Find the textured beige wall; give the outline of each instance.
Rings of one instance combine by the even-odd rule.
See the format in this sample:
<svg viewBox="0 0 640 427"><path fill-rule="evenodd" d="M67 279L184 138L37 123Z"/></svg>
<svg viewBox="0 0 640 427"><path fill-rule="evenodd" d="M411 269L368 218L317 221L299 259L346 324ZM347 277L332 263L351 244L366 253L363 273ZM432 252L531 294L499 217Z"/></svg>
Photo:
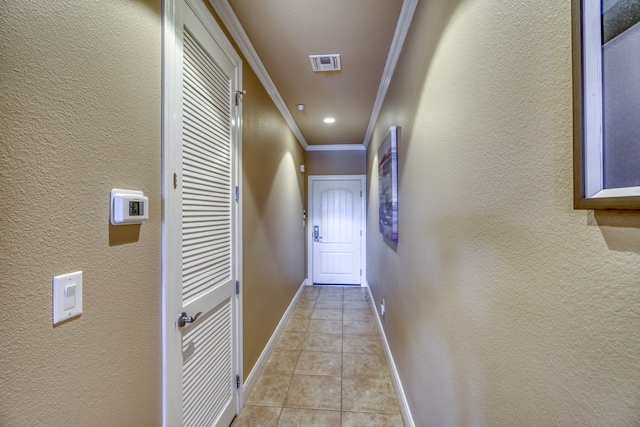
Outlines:
<svg viewBox="0 0 640 427"><path fill-rule="evenodd" d="M366 151L308 151L306 154L306 166L305 173L308 175L361 175L366 173Z"/></svg>
<svg viewBox="0 0 640 427"><path fill-rule="evenodd" d="M160 299L160 128L161 18L159 1L54 2L2 2L0 9L0 204L0 338L0 426L113 426L118 425L159 426L161 410ZM52 326L52 276L78 270L84 273L83 315L63 324ZM115 187L143 190L150 200L150 220L139 227L109 227L109 191Z"/></svg>
<svg viewBox="0 0 640 427"><path fill-rule="evenodd" d="M573 211L572 204L571 0L537 2L496 0L421 1L368 154L370 185L368 213L368 278L376 301L386 298L387 310L384 326L417 426L569 426L581 425L640 426L640 212ZM386 244L377 230L377 147L390 125L401 125L399 196L399 244L395 249Z"/></svg>
<svg viewBox="0 0 640 427"><path fill-rule="evenodd" d="M249 374L305 277L303 213L304 203L304 175L299 172L300 165L304 163L304 151L255 75L245 63L243 74L243 86L247 93L243 98L243 161L242 190L243 212L243 337L244 377Z"/></svg>

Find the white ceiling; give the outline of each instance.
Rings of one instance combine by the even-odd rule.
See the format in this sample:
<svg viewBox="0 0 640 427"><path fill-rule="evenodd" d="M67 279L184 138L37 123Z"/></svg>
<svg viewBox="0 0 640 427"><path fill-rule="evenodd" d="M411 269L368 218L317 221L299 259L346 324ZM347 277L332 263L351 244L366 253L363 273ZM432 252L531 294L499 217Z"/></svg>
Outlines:
<svg viewBox="0 0 640 427"><path fill-rule="evenodd" d="M269 92L303 146L308 149L337 144L367 144L392 72L418 0L265 0L211 0L212 4ZM342 71L313 72L308 55L341 54ZM328 125L323 122L324 117L334 117L336 122ZM305 104L305 110L299 111L296 104Z"/></svg>

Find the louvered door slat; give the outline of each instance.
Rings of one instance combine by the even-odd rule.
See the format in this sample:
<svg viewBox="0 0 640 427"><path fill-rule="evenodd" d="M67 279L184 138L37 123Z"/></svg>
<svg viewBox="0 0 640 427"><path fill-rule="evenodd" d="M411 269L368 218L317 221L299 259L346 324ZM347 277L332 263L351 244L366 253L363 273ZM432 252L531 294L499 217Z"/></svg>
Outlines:
<svg viewBox="0 0 640 427"><path fill-rule="evenodd" d="M226 267L224 264L228 261L229 257L222 245L219 245L206 252L200 251L194 251L189 255L192 255L192 260L187 264L185 264L185 279L189 280L193 272L200 271L226 271ZM210 266L210 264L219 264L215 266Z"/></svg>
<svg viewBox="0 0 640 427"><path fill-rule="evenodd" d="M210 230L206 232L197 232L191 233L188 244L184 245L184 250L189 250L192 248L197 248L202 247L208 245L209 239L214 238L223 238L227 235L226 230L223 229L217 233L216 230Z"/></svg>
<svg viewBox="0 0 640 427"><path fill-rule="evenodd" d="M202 134L211 134L215 137L219 137L226 130L230 127L219 117L221 114L219 111L211 109L205 104L192 104L195 102L187 98L184 108L186 112L192 116L193 122L193 131L195 135ZM212 121L218 127L213 129L208 126ZM221 142L219 145L224 146ZM187 136L191 136L188 133Z"/></svg>
<svg viewBox="0 0 640 427"><path fill-rule="evenodd" d="M184 148L184 153L190 158L194 160L206 161L207 163L211 161L221 164L227 163L230 159L225 151L229 151L229 146L222 143L215 144L214 141L219 140L225 137L224 131L215 132L211 129L207 129L201 130L197 128L197 123L193 123L189 128L185 129L185 140L190 144ZM216 124L212 121L208 123L210 127Z"/></svg>
<svg viewBox="0 0 640 427"><path fill-rule="evenodd" d="M226 169L226 166L230 160L226 159L222 160L206 159L206 154L200 155L186 152L184 155L185 169L190 172L194 170L202 170L202 179L208 178L218 182L222 182L222 180L228 181L230 175ZM190 181L191 177L188 174L185 183L190 184L194 181Z"/></svg>
<svg viewBox="0 0 640 427"><path fill-rule="evenodd" d="M203 111L209 113L209 117L220 122L226 122L223 120L226 107L227 100L223 102L223 98L217 96L213 94L203 91L202 85L198 82L194 83L189 83L184 87L189 90L189 94L186 95L184 99L185 107ZM193 74L185 70L185 78L194 78ZM224 85L219 86L224 87Z"/></svg>
<svg viewBox="0 0 640 427"><path fill-rule="evenodd" d="M205 52L197 45L185 43L185 56L187 55L193 60L189 63L185 63L184 68L185 73L189 73L191 77L185 83L190 85L197 86L202 94L208 98L217 99L216 103L224 100L225 96L219 92L211 91L211 87L228 84L228 79Z"/></svg>
<svg viewBox="0 0 640 427"><path fill-rule="evenodd" d="M211 129L201 127L195 118L190 128L184 130L184 138L192 142L196 142L200 140L213 140L224 137L223 132L216 132ZM203 147L194 146L188 147L185 153L191 156L196 157L200 156L201 158L211 156L215 159L221 158L222 163L223 162L228 159L223 159L221 153L215 151L228 150L228 146L224 144L213 144Z"/></svg>
<svg viewBox="0 0 640 427"><path fill-rule="evenodd" d="M230 195L224 193L228 188L229 178L221 175L222 174L214 175L216 169L210 165L208 171L203 171L201 175L197 181L192 180L191 177L187 177L182 184L187 186L187 192L195 194L206 194L210 196L215 196L220 197L220 201L230 207ZM196 173L198 169L193 167L189 168L188 167L184 169L189 173ZM222 194L212 193L212 187ZM224 195L228 197L221 197Z"/></svg>
<svg viewBox="0 0 640 427"><path fill-rule="evenodd" d="M198 50L190 49L186 44L185 55L191 57L191 62L185 65L184 69L185 79L185 86L189 86L194 91L206 102L208 102L215 106L223 103L226 98L225 95L210 88L227 85L230 81L220 72L215 64L208 56L200 54Z"/></svg>
<svg viewBox="0 0 640 427"><path fill-rule="evenodd" d="M224 240L213 247L206 242L201 241L200 243L191 245L184 251L189 253L189 255L195 259L197 259L203 255L213 255L217 253L226 255L226 250L225 250L229 243L229 240Z"/></svg>
<svg viewBox="0 0 640 427"><path fill-rule="evenodd" d="M225 264L228 260L228 256L223 245L218 245L205 252L203 251L193 251L190 253L192 260L188 263L184 265L185 277L188 281L191 272L196 271L225 271L226 269ZM211 264L222 264L223 265L215 265L211 266Z"/></svg>
<svg viewBox="0 0 640 427"><path fill-rule="evenodd" d="M190 145L186 147L183 152L185 156L185 160L193 163L204 162L208 164L212 162L222 167L231 160L222 156L220 151L230 149L222 144L217 144L209 143L205 146L200 146L198 145L200 141L206 141L207 139L220 138L224 136L213 134L214 133L206 134L194 135L193 136L185 135L185 139ZM185 130L185 134L194 130L190 128ZM222 172L229 173L226 169L222 168Z"/></svg>
<svg viewBox="0 0 640 427"><path fill-rule="evenodd" d="M184 143L189 144L185 148L183 154L186 169L195 168L200 169L204 169L203 172L206 172L210 169L214 170L227 177L230 176L227 166L230 160L229 158L216 157L213 153L200 149L195 144L199 141L191 140L186 138ZM211 151L215 151L216 147L210 146Z"/></svg>

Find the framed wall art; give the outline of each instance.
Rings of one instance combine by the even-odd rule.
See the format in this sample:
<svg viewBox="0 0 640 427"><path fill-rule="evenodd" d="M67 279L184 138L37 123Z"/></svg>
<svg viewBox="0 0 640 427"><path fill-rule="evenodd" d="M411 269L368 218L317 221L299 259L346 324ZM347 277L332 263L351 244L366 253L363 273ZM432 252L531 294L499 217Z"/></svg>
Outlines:
<svg viewBox="0 0 640 427"><path fill-rule="evenodd" d="M640 0L573 0L572 7L573 48L574 138L574 209L640 209L640 54Z"/></svg>
<svg viewBox="0 0 640 427"><path fill-rule="evenodd" d="M387 238L394 242L398 243L398 160L397 151L400 132L400 127L396 126L391 126L378 150L378 168L379 190L379 231Z"/></svg>

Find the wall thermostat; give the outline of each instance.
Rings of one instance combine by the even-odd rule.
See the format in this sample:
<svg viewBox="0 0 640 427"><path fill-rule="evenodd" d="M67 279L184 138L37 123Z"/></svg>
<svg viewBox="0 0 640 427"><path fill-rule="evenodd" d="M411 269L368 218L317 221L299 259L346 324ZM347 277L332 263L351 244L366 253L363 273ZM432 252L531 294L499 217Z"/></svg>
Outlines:
<svg viewBox="0 0 640 427"><path fill-rule="evenodd" d="M112 225L135 224L140 224L148 219L148 199L142 191L127 190L119 189L111 189L111 204L110 221Z"/></svg>

